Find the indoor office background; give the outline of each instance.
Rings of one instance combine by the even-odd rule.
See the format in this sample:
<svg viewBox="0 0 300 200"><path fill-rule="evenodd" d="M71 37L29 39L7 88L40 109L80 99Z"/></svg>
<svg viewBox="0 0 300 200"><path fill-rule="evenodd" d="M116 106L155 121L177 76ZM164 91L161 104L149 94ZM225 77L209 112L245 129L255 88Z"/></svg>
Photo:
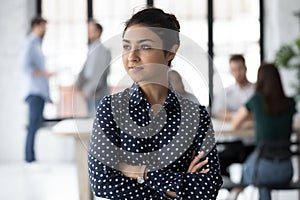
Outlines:
<svg viewBox="0 0 300 200"><path fill-rule="evenodd" d="M68 88L72 85L84 62L87 51L87 18L92 18L101 23L104 28L102 42L109 43L111 39L122 33L124 22L134 13L149 3L166 11L175 13L181 23L181 33L200 48L212 58L210 63L207 59L203 64L207 73L203 73L201 79L195 75L194 70L183 57L176 58L172 66L181 73L185 84L188 90L194 93L202 104L208 107L212 106L208 95L214 91L213 84L216 74L220 77L224 88L235 81L230 74L228 62L230 54L241 53L245 55L248 70L246 75L253 84L256 80L256 74L261 61L273 61L276 52L281 45L290 43L300 36L300 0L156 0L152 1L142 0L14 0L6 1L2 0L0 10L0 26L1 54L0 65L1 69L0 78L1 83L0 126L0 199L53 200L68 199L79 200L76 174L74 142L72 138L56 136L51 132L51 128L47 127L39 130L36 143L37 159L41 165L30 171L24 166L23 159L24 143L26 134L27 108L22 98L22 74L18 61L21 45L29 31L30 19L38 13L48 20L47 31L43 44L43 49L46 56L46 65L49 70L58 72L58 76L51 80L50 85L53 104L47 104L44 113L46 118L69 117L71 108L65 105L67 96L61 92L68 93ZM111 88L122 89L130 84L121 81L125 74L120 60L120 56L116 55L113 59L109 81ZM291 83L295 82L296 77L294 72L285 69L281 69L285 92L289 95L294 93ZM298 199L298 191L279 191L275 196L282 199ZM255 198L244 196L245 199ZM298 112L300 107L298 102Z"/></svg>

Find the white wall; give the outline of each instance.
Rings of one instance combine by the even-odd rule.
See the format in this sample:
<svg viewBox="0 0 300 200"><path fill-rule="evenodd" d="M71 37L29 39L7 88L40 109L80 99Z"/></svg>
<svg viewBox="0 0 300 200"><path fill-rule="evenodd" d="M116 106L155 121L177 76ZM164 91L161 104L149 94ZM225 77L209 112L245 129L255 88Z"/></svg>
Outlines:
<svg viewBox="0 0 300 200"><path fill-rule="evenodd" d="M35 0L8 0L10 1L1 0L0 13L0 42L1 46L0 51L0 92L1 96L0 105L0 164L4 162L17 162L23 160L25 139L26 133L25 128L27 121L27 107L23 100L21 89L22 84L21 79L22 76L18 61L18 58L21 45L25 38L28 32L31 18L35 12ZM37 133L39 133L36 140L37 144L36 148L37 152L37 158L41 160L53 161L72 160L73 158L72 150L73 146L72 139L60 138L52 135L50 131L43 129Z"/></svg>
<svg viewBox="0 0 300 200"><path fill-rule="evenodd" d="M288 43L300 36L300 23L299 18L294 16L294 12L300 10L300 0L265 0L265 61L273 61L276 52L282 44Z"/></svg>
<svg viewBox="0 0 300 200"><path fill-rule="evenodd" d="M18 50L20 47L20 43L23 39L25 35L26 23L29 7L29 3L25 0L20 0L6 1L2 0L0 11L0 25L1 29L0 36L0 40L2 48L0 48L0 66L1 70L0 77L0 92L1 96L0 111L0 125L1 129L0 134L0 162L17 160L21 159L24 137L24 130L25 120L24 115L25 111L20 94L20 72L18 69L17 56L18 58Z"/></svg>
<svg viewBox="0 0 300 200"><path fill-rule="evenodd" d="M265 0L265 61L273 62L276 53L281 45L288 44L295 40L296 38L300 37L300 19L295 16L293 12L300 11L300 0ZM283 84L286 94L290 96L294 94L294 90L290 85L297 82L296 75L295 71L284 69L280 69ZM300 102L298 102L298 111L297 115L300 115Z"/></svg>

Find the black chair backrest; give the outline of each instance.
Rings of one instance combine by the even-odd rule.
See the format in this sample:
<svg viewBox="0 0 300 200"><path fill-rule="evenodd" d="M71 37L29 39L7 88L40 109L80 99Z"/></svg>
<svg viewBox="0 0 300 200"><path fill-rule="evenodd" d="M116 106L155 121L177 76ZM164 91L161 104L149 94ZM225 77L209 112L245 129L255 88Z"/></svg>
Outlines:
<svg viewBox="0 0 300 200"><path fill-rule="evenodd" d="M262 142L259 146L259 153L258 157L260 158L264 158L268 159L277 160L287 159L291 157L292 155L291 149L290 147L292 143L288 140L280 140L278 141L266 141Z"/></svg>
<svg viewBox="0 0 300 200"><path fill-rule="evenodd" d="M291 141L283 140L285 141L280 140L282 141L272 141L264 142L259 145L259 153L256 166L258 166L259 159L262 158L270 159L275 160L288 159L292 158L292 156L300 156L300 141ZM282 189L286 190L289 189L300 189L300 179L296 182L292 182L288 184L269 184L265 185L261 184L258 184L256 180L258 175L257 172L257 167L254 172L254 185L258 187L266 187L272 190L273 189L279 190ZM300 159L299 157L297 158Z"/></svg>

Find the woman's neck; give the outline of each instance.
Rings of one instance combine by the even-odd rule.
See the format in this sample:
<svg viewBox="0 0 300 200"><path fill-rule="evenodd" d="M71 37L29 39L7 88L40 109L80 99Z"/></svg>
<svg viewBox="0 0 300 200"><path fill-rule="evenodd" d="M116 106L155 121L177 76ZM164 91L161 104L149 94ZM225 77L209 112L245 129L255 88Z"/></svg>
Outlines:
<svg viewBox="0 0 300 200"><path fill-rule="evenodd" d="M168 87L164 85L156 84L144 84L140 85L140 86L144 96L149 102L152 106L155 105L160 104L158 105L163 105L164 102L168 95Z"/></svg>

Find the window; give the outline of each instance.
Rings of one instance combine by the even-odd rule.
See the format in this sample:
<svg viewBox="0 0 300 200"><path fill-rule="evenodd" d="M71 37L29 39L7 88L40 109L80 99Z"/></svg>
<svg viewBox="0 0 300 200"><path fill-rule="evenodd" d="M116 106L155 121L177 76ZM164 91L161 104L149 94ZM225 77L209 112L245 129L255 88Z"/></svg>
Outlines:
<svg viewBox="0 0 300 200"><path fill-rule="evenodd" d="M214 0L214 20L213 24L214 52L214 63L216 68L222 79L224 87L226 87L235 82L230 73L229 64L229 58L231 54L243 54L245 58L247 67L247 76L250 82L255 82L258 68L260 64L260 48L259 44L260 34L259 9L259 1L247 0Z"/></svg>
<svg viewBox="0 0 300 200"><path fill-rule="evenodd" d="M62 106L66 110L66 104L62 99L61 89L70 87L84 64L87 52L87 0L42 0L43 11L42 15L48 20L47 33L45 37L43 46L46 57L47 68L53 71L58 71L60 75L51 80L51 94L54 104L46 107L48 117L61 115ZM260 63L260 48L259 44L260 34L259 9L259 1L245 0L214 0L213 44L215 73L214 81L218 80L215 76L219 74L225 88L234 82L229 70L229 55L237 53L244 54L248 69L247 74L250 81L255 83L257 71ZM176 15L181 25L182 44L176 58L173 62L173 68L181 74L187 90L195 94L201 104L208 106L209 102L208 76L208 24L207 20L208 12L207 4L208 0L154 0L154 6ZM123 30L125 21L132 15L146 6L147 1L135 0L92 0L93 18L103 26L104 32L100 40L112 50L112 59L111 72L107 82L117 91L132 84L126 73L121 62L121 34Z"/></svg>
<svg viewBox="0 0 300 200"><path fill-rule="evenodd" d="M208 48L207 45L208 41L207 10L207 1L203 0L199 1L200 0L156 0L154 2L154 6L160 8L167 12L175 14L179 21L181 26L181 46L177 55L172 64L173 69L179 72L182 76L186 90L194 94L202 105L209 105L208 72L208 61L207 52Z"/></svg>
<svg viewBox="0 0 300 200"><path fill-rule="evenodd" d="M118 0L93 0L93 18L103 26L103 34L101 40L106 47L110 48L112 55L112 60L110 68L110 74L108 78L108 82L114 92L118 91L129 86L133 83L127 75L122 63L121 55L122 51L121 38L124 27L126 20L130 18L132 14L137 12L142 9L146 7L146 0L143 1L139 0L122 1Z"/></svg>
<svg viewBox="0 0 300 200"><path fill-rule="evenodd" d="M43 0L42 7L43 5L43 11L42 15L48 20L47 28L47 32L44 39L43 45L43 49L45 53L47 69L55 72L59 75L50 80L50 92L53 104L47 104L45 108L45 118L67 117L72 116L72 89L70 87L73 83L83 64L87 53L87 28L86 1L78 0Z"/></svg>

